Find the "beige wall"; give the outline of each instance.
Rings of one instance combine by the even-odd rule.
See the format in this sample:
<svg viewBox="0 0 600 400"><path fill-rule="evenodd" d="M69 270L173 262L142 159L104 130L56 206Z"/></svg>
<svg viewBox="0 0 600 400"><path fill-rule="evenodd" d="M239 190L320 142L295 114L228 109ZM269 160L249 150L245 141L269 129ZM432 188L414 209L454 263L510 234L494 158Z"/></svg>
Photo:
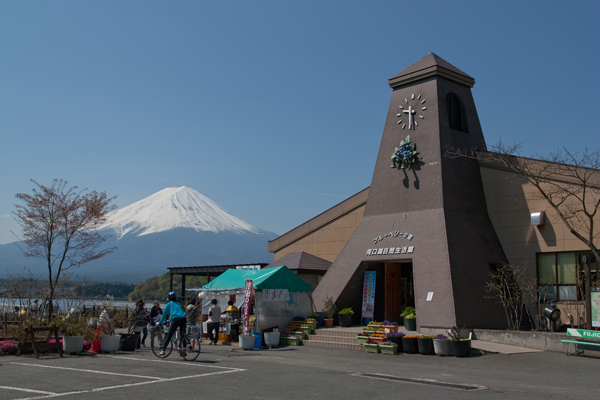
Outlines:
<svg viewBox="0 0 600 400"><path fill-rule="evenodd" d="M333 262L354 231L359 222L362 218L365 206L363 205L358 208L330 222L323 225L315 231L310 232L285 246L275 251L274 256L275 261L288 253L302 251L324 259Z"/></svg>

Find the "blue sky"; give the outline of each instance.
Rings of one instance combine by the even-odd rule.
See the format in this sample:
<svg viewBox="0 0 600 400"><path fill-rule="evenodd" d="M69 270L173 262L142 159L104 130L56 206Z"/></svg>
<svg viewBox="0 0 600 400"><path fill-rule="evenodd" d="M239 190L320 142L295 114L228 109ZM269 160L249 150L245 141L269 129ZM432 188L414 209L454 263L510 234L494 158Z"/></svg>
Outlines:
<svg viewBox="0 0 600 400"><path fill-rule="evenodd" d="M55 178L67 179L70 184L118 196L115 203L121 208L169 186L189 186L214 200L231 213L260 228L282 234L370 185L391 93L387 80L431 51L476 79L473 93L487 143L522 143L522 155L548 154L564 145L571 150L598 149L600 98L600 1L509 0L499 1L225 1L0 1L0 171L0 244L16 240L8 231L17 227L12 220L16 193L32 191L31 179L47 185Z"/></svg>

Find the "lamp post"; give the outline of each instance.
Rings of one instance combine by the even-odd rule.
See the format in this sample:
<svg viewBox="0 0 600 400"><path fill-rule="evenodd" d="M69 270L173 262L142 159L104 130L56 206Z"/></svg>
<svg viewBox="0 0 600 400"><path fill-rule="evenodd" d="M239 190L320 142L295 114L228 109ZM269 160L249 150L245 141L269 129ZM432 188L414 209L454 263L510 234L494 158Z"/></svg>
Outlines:
<svg viewBox="0 0 600 400"><path fill-rule="evenodd" d="M584 265L585 292L585 305L586 325L586 329L592 329L591 301L591 278L590 267L587 255L582 255L582 261Z"/></svg>

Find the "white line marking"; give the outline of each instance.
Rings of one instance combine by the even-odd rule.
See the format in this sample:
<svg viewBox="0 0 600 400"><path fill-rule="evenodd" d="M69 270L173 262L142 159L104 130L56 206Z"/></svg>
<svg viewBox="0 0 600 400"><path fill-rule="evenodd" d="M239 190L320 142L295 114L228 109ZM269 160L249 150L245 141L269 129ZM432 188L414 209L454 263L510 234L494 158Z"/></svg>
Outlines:
<svg viewBox="0 0 600 400"><path fill-rule="evenodd" d="M0 386L0 389L4 389L11 390L35 393L43 394L52 395L56 393L52 392L38 390L28 389L14 387L6 386Z"/></svg>
<svg viewBox="0 0 600 400"><path fill-rule="evenodd" d="M158 380L119 385L113 386L80 391L69 392L61 393L53 393L46 396L40 396L18 399L21 400L34 400L65 396L77 394L81 394L104 391L104 390L108 390L124 388L139 386L148 384L152 384L166 382L170 382L185 379L195 378L216 375L225 374L235 372L239 372L243 370L237 370L233 369L229 371L223 371L187 376L181 377L167 378Z"/></svg>
<svg viewBox="0 0 600 400"><path fill-rule="evenodd" d="M12 362L11 364L21 365L35 367L54 369L64 370L68 370L80 372L96 373L97 374L113 375L138 378L159 380L164 378L157 377L128 374L101 371L76 368L63 367L44 365L29 364L27 363Z"/></svg>

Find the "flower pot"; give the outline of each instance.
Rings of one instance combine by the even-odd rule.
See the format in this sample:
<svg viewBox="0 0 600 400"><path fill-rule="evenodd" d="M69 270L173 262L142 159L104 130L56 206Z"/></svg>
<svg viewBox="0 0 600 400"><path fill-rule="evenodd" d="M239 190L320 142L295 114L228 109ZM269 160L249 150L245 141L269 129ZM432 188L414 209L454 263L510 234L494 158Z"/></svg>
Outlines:
<svg viewBox="0 0 600 400"><path fill-rule="evenodd" d="M403 350L402 341L402 337L400 336L388 336L386 339L389 341L394 342L397 346L397 352L402 352Z"/></svg>
<svg viewBox="0 0 600 400"><path fill-rule="evenodd" d="M387 333L397 333L398 331L398 325L381 325L382 329Z"/></svg>
<svg viewBox="0 0 600 400"><path fill-rule="evenodd" d="M264 332L265 345L270 348L278 346L280 341L280 332Z"/></svg>
<svg viewBox="0 0 600 400"><path fill-rule="evenodd" d="M410 338L402 337L402 342L403 350L404 352L414 354L419 353L418 344L417 338Z"/></svg>
<svg viewBox="0 0 600 400"><path fill-rule="evenodd" d="M410 318L412 319L405 318L404 321L404 325L407 331L417 331L416 318Z"/></svg>
<svg viewBox="0 0 600 400"><path fill-rule="evenodd" d="M100 341L101 345L101 351L104 352L114 353L118 351L120 344L121 336L119 335L103 335Z"/></svg>
<svg viewBox="0 0 600 400"><path fill-rule="evenodd" d="M357 336L357 340L359 345L364 345L369 338L368 336Z"/></svg>
<svg viewBox="0 0 600 400"><path fill-rule="evenodd" d="M434 355L435 353L433 342L433 338L417 338L419 354L424 355Z"/></svg>
<svg viewBox="0 0 600 400"><path fill-rule="evenodd" d="M298 338L292 338L288 337L287 339L287 343L290 345L295 345L297 346L301 344L302 339Z"/></svg>
<svg viewBox="0 0 600 400"><path fill-rule="evenodd" d="M124 351L136 351L139 336L138 334L120 334L120 349Z"/></svg>
<svg viewBox="0 0 600 400"><path fill-rule="evenodd" d="M352 325L352 319L353 315L351 314L338 314L339 325L343 327L351 327Z"/></svg>
<svg viewBox="0 0 600 400"><path fill-rule="evenodd" d="M370 337L370 340L373 342L378 344L383 342L386 341L386 338L382 337Z"/></svg>
<svg viewBox="0 0 600 400"><path fill-rule="evenodd" d="M365 343L364 347L366 352L373 353L380 353L380 346L377 344Z"/></svg>
<svg viewBox="0 0 600 400"><path fill-rule="evenodd" d="M380 329L381 328L381 324L373 324L369 323L367 326L370 328L374 328L376 331Z"/></svg>
<svg viewBox="0 0 600 400"><path fill-rule="evenodd" d="M382 354L394 355L397 354L397 345L386 345L380 344L379 347Z"/></svg>
<svg viewBox="0 0 600 400"><path fill-rule="evenodd" d="M240 335L239 338L239 347L244 350L249 350L253 348L255 344L255 336L251 335Z"/></svg>
<svg viewBox="0 0 600 400"><path fill-rule="evenodd" d="M470 356L471 354L471 342L470 338L465 340L451 340L452 351L456 357L463 357Z"/></svg>
<svg viewBox="0 0 600 400"><path fill-rule="evenodd" d="M83 351L84 341L84 336L67 336L63 335L63 341L62 339L63 348L64 353L79 353Z"/></svg>
<svg viewBox="0 0 600 400"><path fill-rule="evenodd" d="M447 356L452 354L452 348L451 343L449 339L433 339L433 342L435 354L439 356Z"/></svg>
<svg viewBox="0 0 600 400"><path fill-rule="evenodd" d="M324 323L326 328L331 328L333 325L334 320L332 319L324 319Z"/></svg>

